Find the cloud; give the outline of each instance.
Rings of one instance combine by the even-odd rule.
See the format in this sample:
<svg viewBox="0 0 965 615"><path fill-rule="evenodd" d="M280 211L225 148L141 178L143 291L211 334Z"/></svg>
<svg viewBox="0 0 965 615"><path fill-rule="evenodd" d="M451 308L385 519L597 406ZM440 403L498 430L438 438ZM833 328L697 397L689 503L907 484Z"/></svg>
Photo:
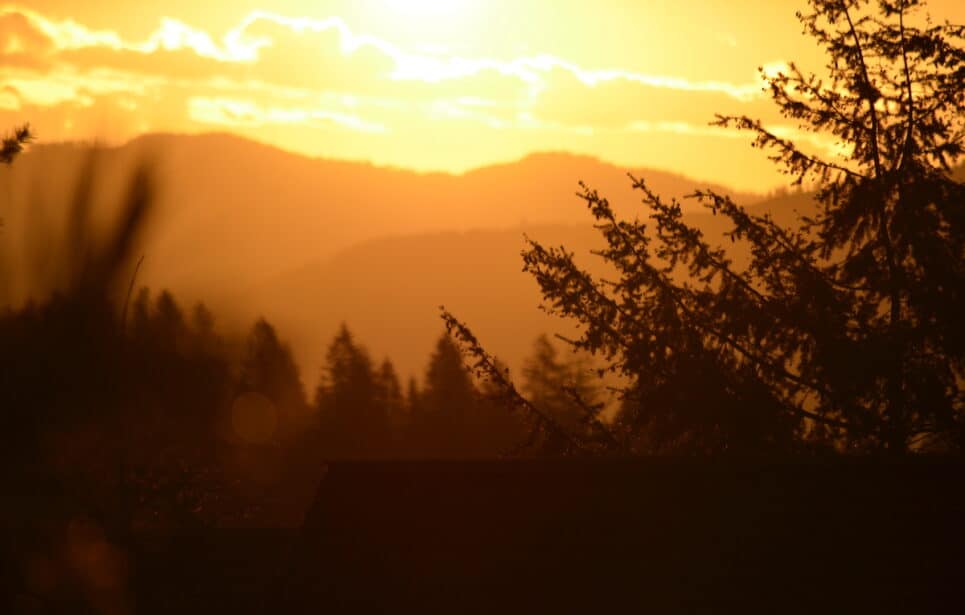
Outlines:
<svg viewBox="0 0 965 615"><path fill-rule="evenodd" d="M18 111L21 107L21 102L19 94L16 89L9 86L5 86L0 91L0 110L11 111Z"/></svg>
<svg viewBox="0 0 965 615"><path fill-rule="evenodd" d="M32 71L18 70L4 71L3 80L6 89L26 105L49 106L71 103L81 106L89 106L90 97L116 94L127 94L133 96L144 96L153 84L158 85L158 81L148 79L130 80L126 74L104 69L96 69L80 72L70 67L64 67L41 74Z"/></svg>
<svg viewBox="0 0 965 615"><path fill-rule="evenodd" d="M0 7L0 20L20 23L21 28L33 32L35 36L42 36L46 43L46 53L91 48L103 48L119 51L130 51L148 54L163 50L173 50L188 49L199 56L225 62L254 60L257 56L257 42L246 42L241 40L239 34L233 30L218 43L205 31L171 18L162 18L158 28L144 41L127 41L117 31L92 29L72 19L51 19L32 9L15 6ZM7 38L6 33L0 30L0 37Z"/></svg>
<svg viewBox="0 0 965 615"><path fill-rule="evenodd" d="M200 123L237 127L255 127L273 124L325 125L332 124L341 127L364 132L385 132L385 127L378 124L368 122L355 115L322 108L264 106L252 100L226 98L190 97L188 101L189 116Z"/></svg>
<svg viewBox="0 0 965 615"><path fill-rule="evenodd" d="M37 27L29 17L21 13L5 11L0 12L0 51L5 56L24 54L43 54L49 52L53 46L53 40Z"/></svg>
<svg viewBox="0 0 965 615"><path fill-rule="evenodd" d="M614 66L586 66L567 58L539 53L508 57L469 57L430 47L407 48L354 29L340 17L317 19L254 10L227 31L215 32L168 17L140 39L119 31L93 28L74 19L51 17L33 9L9 5L0 10L0 110L5 118L17 114L43 124L45 139L74 138L82 128L103 126L109 119L131 131L148 129L184 132L228 128L249 135L286 135L285 139L311 138L297 132L300 126L340 138L332 141L354 156L375 158L391 151L399 164L408 164L413 134L432 135L424 141L439 147L484 131L491 151L513 151L535 141L559 149L571 139L629 150L628 141L642 133L728 141L733 134L706 126L715 112L752 115L774 124L778 119L752 70L744 82L687 79L678 75L645 73ZM424 153L423 159L444 162L451 154ZM378 151L367 153L351 149L377 143Z"/></svg>
<svg viewBox="0 0 965 615"><path fill-rule="evenodd" d="M606 80L588 86L570 71L556 70L546 76L543 89L534 100L532 110L537 117L558 123L583 124L613 128L637 121L666 121L705 124L713 119L714 113L735 114L747 114L766 117L774 114L772 106L762 95L746 99L736 97L721 89L681 89L666 87L638 80ZM757 89L760 94L764 84L758 83Z"/></svg>
<svg viewBox="0 0 965 615"><path fill-rule="evenodd" d="M462 85L476 78L489 85L503 77L513 81L533 95L546 89L553 75L563 72L586 87L621 82L683 92L710 92L745 101L760 95L760 84L752 80L742 84L713 81L693 81L676 76L643 74L618 68L587 68L555 56L543 54L510 59L469 58L422 51L410 52L379 38L354 32L339 16L319 19L285 16L265 11L252 12L220 38L176 19L165 18L145 40L131 41L114 31L92 29L71 19L55 20L27 8L5 7L0 12L0 28L0 48L28 48L33 55L52 56L85 67L100 66L179 77L217 74L231 76L250 75L274 80L281 85L352 89L372 88L375 83L388 90L387 83L419 82L436 85L452 81Z"/></svg>

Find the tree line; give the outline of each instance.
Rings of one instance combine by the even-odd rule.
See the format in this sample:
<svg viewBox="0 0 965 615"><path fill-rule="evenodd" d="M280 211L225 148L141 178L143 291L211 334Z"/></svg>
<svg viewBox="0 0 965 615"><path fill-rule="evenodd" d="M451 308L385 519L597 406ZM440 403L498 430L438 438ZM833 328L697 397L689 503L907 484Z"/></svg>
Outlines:
<svg viewBox="0 0 965 615"><path fill-rule="evenodd" d="M213 314L200 302L187 314L167 290L154 297L143 288L133 300L127 336L140 362L128 363L130 372L144 374L149 382L136 384L142 402L136 413L149 424L158 425L160 412L178 434L215 432L245 445L284 446L300 443L315 450L319 458L490 458L519 453L528 434L522 421L500 404L484 382L476 382L453 338L443 333L436 342L421 379L412 376L403 384L390 357L377 362L344 322L328 345L317 388L308 394L290 348L267 319L258 319L243 340L231 340L216 333ZM595 399L602 394L593 383L589 358L562 352L546 335L539 335L521 373L527 394L558 421L577 431L580 425L580 409L565 391L578 390L583 399ZM138 382L136 376L127 377L129 385Z"/></svg>
<svg viewBox="0 0 965 615"><path fill-rule="evenodd" d="M533 448L526 418L508 411L495 388L473 377L452 338L441 335L422 376L403 383L390 359L375 361L344 324L330 342L316 390L308 393L288 345L269 322L260 318L244 336L219 332L215 316L202 302L185 309L169 291L134 290L140 263L136 251L154 206L153 174L146 165L134 170L114 223L105 229L92 223L92 183L97 167L92 160L81 174L66 213L69 222L51 255L50 280L38 280L38 287L55 289L21 306L0 308L0 417L4 441L2 470L11 484L46 500L24 508L20 514L51 513L68 500L76 513L78 503L122 518L119 525L186 523L293 523L308 503L297 500L314 489L325 459L478 458L558 453L562 449L553 443ZM528 390L554 419L574 430L582 429L582 410L563 390L580 390L584 398L596 398L586 357L569 356L544 336L538 339L522 373ZM12 164L34 135L24 126L5 138L3 163Z"/></svg>
<svg viewBox="0 0 965 615"><path fill-rule="evenodd" d="M440 335L421 378L410 378L403 384L390 358L376 362L344 323L330 342L316 389L308 393L290 348L269 321L260 318L244 336L221 334L214 315L202 302L185 309L169 291L154 293L143 287L121 308L83 285L0 315L0 404L3 408L6 471L14 472L15 482L33 481L32 490L50 480L70 487L76 497L123 517L122 525L138 518L147 525L214 523L292 523L306 504L296 498L313 489L326 459L492 459L509 456L557 453L555 449L526 447L528 426L468 371L458 347L448 335ZM561 422L578 429L578 410L561 391L572 386L593 397L587 360L567 356L545 336L538 337L523 372L529 393Z"/></svg>

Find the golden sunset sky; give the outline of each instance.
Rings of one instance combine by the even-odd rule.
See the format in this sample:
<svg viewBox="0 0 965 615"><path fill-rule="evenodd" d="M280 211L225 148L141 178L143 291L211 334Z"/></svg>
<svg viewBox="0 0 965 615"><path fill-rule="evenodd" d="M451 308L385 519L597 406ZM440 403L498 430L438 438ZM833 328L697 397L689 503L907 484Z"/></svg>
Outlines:
<svg viewBox="0 0 965 615"><path fill-rule="evenodd" d="M771 164L740 135L706 126L715 111L759 116L775 129L797 137L795 127L776 115L762 91L757 66L777 67L787 60L818 70L825 61L793 15L805 3L786 0L86 0L32 0L0 7L0 119L6 127L29 120L44 142L95 138L118 143L145 132L230 132L306 154L424 170L457 171L518 158L535 151L560 150L588 154L626 166L647 166L675 171L745 189L765 190L782 182ZM965 21L965 1L935 0L928 7L935 20ZM834 143L812 139L813 147L830 148Z"/></svg>

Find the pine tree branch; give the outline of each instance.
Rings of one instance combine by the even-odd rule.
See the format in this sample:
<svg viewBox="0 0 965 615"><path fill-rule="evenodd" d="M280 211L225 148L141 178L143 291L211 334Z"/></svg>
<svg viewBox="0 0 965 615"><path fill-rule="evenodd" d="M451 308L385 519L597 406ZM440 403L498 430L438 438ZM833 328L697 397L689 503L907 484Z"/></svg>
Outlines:
<svg viewBox="0 0 965 615"><path fill-rule="evenodd" d="M912 80L909 67L908 58L908 52L906 38L904 21L905 9L905 0L899 0L899 17L900 43L903 69L905 80L907 100L907 128L904 141L896 168L897 173L902 172L910 150L913 145L913 130L915 119Z"/></svg>
<svg viewBox="0 0 965 615"><path fill-rule="evenodd" d="M883 175L879 146L879 120L875 104L881 95L871 83L861 41L854 23L846 0L841 0L842 11L848 23L850 34L853 38L862 80L859 90L859 95L869 103L869 112L872 124L871 146L876 178L880 181Z"/></svg>
<svg viewBox="0 0 965 615"><path fill-rule="evenodd" d="M10 165L16 158L24 150L27 145L35 140L35 135L29 124L23 124L12 131L10 135L3 138L0 148L0 163Z"/></svg>
<svg viewBox="0 0 965 615"><path fill-rule="evenodd" d="M519 393L513 384L497 365L495 359L487 353L470 329L442 306L440 306L441 316L448 332L460 345L460 349L470 357L473 371L480 377L490 381L501 392L503 398L511 408L515 408L533 420L535 428L556 438L565 443L567 454L590 453L587 447L558 425L558 423L535 406Z"/></svg>

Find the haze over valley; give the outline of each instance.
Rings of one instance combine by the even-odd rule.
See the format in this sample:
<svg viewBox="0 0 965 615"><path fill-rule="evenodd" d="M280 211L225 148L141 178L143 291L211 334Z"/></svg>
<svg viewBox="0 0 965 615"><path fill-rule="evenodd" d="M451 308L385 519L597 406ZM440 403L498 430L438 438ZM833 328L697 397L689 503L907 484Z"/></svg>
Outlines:
<svg viewBox="0 0 965 615"><path fill-rule="evenodd" d="M119 148L96 148L77 143L38 145L4 172L3 249L9 263L17 263L6 280L8 295L23 300L32 281L36 295L45 257L25 241L53 233L43 245L54 245L65 224L63 216L80 176L92 176L100 214L105 220L121 197L129 171L142 159L152 162L159 197L141 251L145 257L136 282L155 290L168 289L185 302L205 301L229 327L245 328L256 316L266 316L292 344L307 383L314 383L327 343L340 323L346 321L376 356L390 356L403 374L419 375L441 325L437 309L442 304L473 321L497 354L516 370L537 334L568 331L539 310L538 287L521 269L525 235L586 254L584 261L592 268L597 260L587 252L600 244L588 211L577 195L580 180L608 197L622 214L647 215L627 173L644 178L652 188L667 198L682 198L697 188L714 189L750 205L764 198L659 170L622 168L590 157L561 153L534 154L514 163L485 167L462 174L422 173L352 162L308 158L234 136L213 134L198 136L147 135ZM685 209L712 225L713 220L691 201L683 201Z"/></svg>

